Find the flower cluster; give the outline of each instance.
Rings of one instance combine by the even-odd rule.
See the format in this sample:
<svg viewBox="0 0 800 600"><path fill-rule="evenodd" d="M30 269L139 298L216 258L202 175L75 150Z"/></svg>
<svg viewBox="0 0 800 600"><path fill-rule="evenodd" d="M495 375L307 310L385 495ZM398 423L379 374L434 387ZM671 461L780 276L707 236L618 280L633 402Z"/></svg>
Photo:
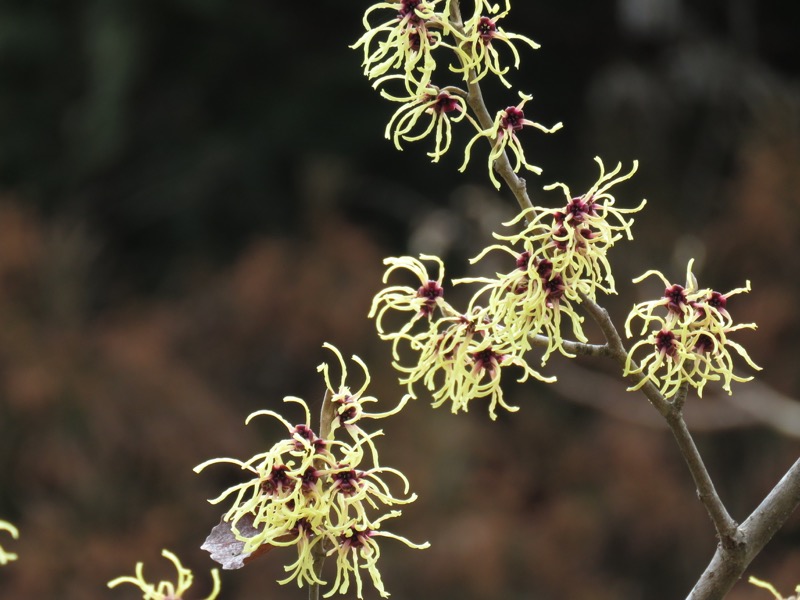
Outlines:
<svg viewBox="0 0 800 600"><path fill-rule="evenodd" d="M9 533L13 539L18 539L19 533L16 527L7 521L0 520L0 531L5 531ZM18 557L16 553L8 552L4 550L2 546L0 546L0 566L5 565L12 561L16 560Z"/></svg>
<svg viewBox="0 0 800 600"><path fill-rule="evenodd" d="M416 544L381 529L383 521L400 515L400 511L394 510L380 514L384 507L410 503L416 499L416 494L409 494L409 483L402 473L393 468L381 466L374 440L381 432L366 433L359 424L363 419L388 417L402 408L407 397L394 409L381 413L364 411L364 405L378 400L364 394L369 382L368 368L358 357L352 357L365 374L365 382L356 392L347 386L347 371L345 362L337 349L326 344L338 360L342 373L338 385L333 384L328 363L319 366L327 387L325 411L332 415L329 423L323 423L324 437L318 436L311 426L308 406L301 398L287 397L283 401L300 405L305 413L301 424L292 424L275 411L261 410L249 415L247 422L258 416L271 416L287 429L287 437L277 442L268 450L245 461L230 458L212 459L194 468L198 472L213 463L233 463L250 474L249 479L228 489L210 502L214 504L233 499L224 516L236 539L244 543L244 552L251 553L262 547L296 547L298 558L284 569L290 574L278 583L325 584L315 566L315 555L336 555L337 567L336 578L326 597L349 590L351 574L355 580L358 598L362 597L361 570L366 570L381 596L387 596L376 564L379 554L377 537L393 537L414 548L425 548L428 544ZM395 478L403 485L403 497L395 497L385 479L387 475ZM335 432L341 429L349 433L350 441L335 439Z"/></svg>
<svg viewBox="0 0 800 600"><path fill-rule="evenodd" d="M162 581L156 584L148 583L143 574L143 562L137 563L135 570L135 577L129 576L121 576L108 582L108 587L113 588L123 583L129 583L139 588L143 595L143 600L181 600L184 594L191 586L193 582L193 575L191 571L183 566L177 557L167 550L163 550L162 555L174 564L178 575L177 583ZM214 600L218 597L220 590L220 582L218 570L212 568L213 589L205 600Z"/></svg>
<svg viewBox="0 0 800 600"><path fill-rule="evenodd" d="M384 277L384 284L391 273L402 268L415 275L421 285L416 289L409 286L391 286L378 293L373 301L369 316L376 319L379 337L393 342L394 367L401 373L400 381L408 387L409 396L416 397L415 385L421 385L432 394L434 408L450 401L453 412L467 411L471 400L488 397L490 418L496 418L497 405L512 412L518 409L504 402L501 381L503 368L513 365L522 369L521 382L531 376L542 381L552 381L531 368L504 333L504 328L495 321L488 310L472 305L462 314L444 300L443 265L437 257L422 255L420 259L435 262L439 269L439 279L431 279L423 262L411 257L389 258L384 261L388 268ZM397 331L387 331L384 322L388 310L413 313ZM416 355L416 362L410 366L402 365L399 347L401 343Z"/></svg>
<svg viewBox="0 0 800 600"><path fill-rule="evenodd" d="M466 99L480 94L474 86L491 73L507 87L512 86L505 76L511 68L502 64L498 46L509 48L515 69L520 67L520 55L513 42L518 41L538 50L539 45L525 36L505 31L498 23L510 12L510 2L506 0L504 10L486 0L474 0L472 16L462 23L458 4L450 0L397 0L376 3L366 11L363 21L366 31L352 47L363 49L363 72L385 99L401 104L387 125L385 135L401 150L401 141L417 141L433 133L435 137L435 149L428 153L434 163L450 148L452 124L464 121L470 122L477 132L467 146L462 171L466 168L472 146L478 139L485 138L491 145L488 163L490 176L494 185L500 187L494 173L495 164L510 150L515 158L513 169L516 173L523 167L538 174L542 170L526 161L518 135L525 126L532 126L546 133L552 133L561 127L561 123L549 128L524 117L522 107L531 97L521 93L522 103L497 112L493 121L485 114L483 126L469 114ZM455 64L450 64L447 74L457 74L470 89L472 95L454 85L441 85L434 54L440 49L448 49L455 57ZM392 16L377 26L370 22L372 13L385 10L391 11ZM381 88L392 81L402 81L405 92L392 94ZM427 124L418 126L420 119Z"/></svg>
<svg viewBox="0 0 800 600"><path fill-rule="evenodd" d="M795 591L795 595L785 598L776 590L774 586L767 582L763 581L751 576L749 577L748 582L756 586L767 590L774 596L775 600L795 600L800 597L800 585L796 586Z"/></svg>
<svg viewBox="0 0 800 600"><path fill-rule="evenodd" d="M414 276L414 285L390 285L374 297L369 317L375 319L379 337L392 342L393 363L410 395L416 397L415 386L421 385L431 393L434 407L450 401L453 412L466 411L472 399L489 398L489 415L495 419L497 406L514 411L503 399L501 376L503 367L516 366L522 370L519 382L531 377L541 381L554 382L531 368L523 356L535 346L545 348L541 361L543 366L555 350L572 357L562 337L563 324L568 323L576 342L588 341L582 329L583 318L574 309L586 296L594 301L598 290L614 294L614 282L607 256L609 249L623 237L632 239L630 213L640 211L645 201L633 209L618 208L609 189L635 174L637 164L626 174L620 176L621 164L607 174L601 159L595 158L601 170L598 180L581 196L573 197L566 185L559 183L546 187L562 189L567 203L558 209L534 208L526 210L506 225L515 227L524 220L525 225L521 232L510 235L495 234L496 238L510 245L493 244L471 261L476 263L497 249L511 256L510 270L492 277L463 278L454 282L481 284L464 312L458 311L445 299L444 266L436 256L388 258L384 262L387 267L383 280L385 285L394 271L405 270ZM385 325L388 311L411 313L399 328L393 330ZM409 366L402 362L400 346L412 352L417 359ZM422 261L433 262L439 272L434 280Z"/></svg>
<svg viewBox="0 0 800 600"><path fill-rule="evenodd" d="M595 300L597 292L615 293L614 281L607 255L610 248L622 238L632 239L632 220L624 215L642 210L645 200L633 209L618 208L609 190L612 186L631 177L636 172L637 163L626 175L620 175L621 164L607 174L601 159L595 158L600 168L600 178L583 194L574 198L566 185L559 183L547 186L547 190L558 188L564 192L567 204L555 209L536 207L523 211L505 226L514 227L524 221L525 227L518 233L507 235L495 234L495 238L510 245L495 244L488 247L471 262L478 262L494 251L504 252L512 257L511 269L490 279L485 277L464 279L460 282L484 283L483 287L476 295L488 295L487 306L493 320L503 327L502 332L509 344L520 352L527 352L534 344L547 346L542 358L543 365L555 349L567 356L574 356L564 348L561 330L564 319L568 322L573 336L579 343L588 341L582 329L583 318L576 312L574 305L579 304L584 296Z"/></svg>
<svg viewBox="0 0 800 600"><path fill-rule="evenodd" d="M392 2L379 2L367 9L363 18L363 24L366 32L351 48L363 47L364 56L362 64L365 75L370 79L380 78L392 69L402 69L404 77L409 81L415 81L423 88L429 83L436 64L431 52L443 42L440 30L448 28L448 20L442 13L438 13L434 10L440 0L401 0ZM387 9L393 13L389 19L376 26L370 24L369 17L375 11Z"/></svg>
<svg viewBox="0 0 800 600"><path fill-rule="evenodd" d="M760 370L742 346L729 338L729 334L744 329L756 329L755 323L735 324L727 309L728 298L736 294L750 291L749 280L744 287L735 289L725 294L705 288L699 288L692 271L693 260L689 260L685 286L672 284L659 271L649 271L633 281L637 283L651 275L656 275L664 282L665 290L661 298L636 304L628 316L625 326L626 335L632 338L631 323L637 318L642 320L640 335L650 334L633 345L629 352L624 375L640 375L640 380L630 390L640 389L649 381L658 386L662 394L670 397L685 383L695 388L701 397L705 385L710 381L722 381L724 390L731 394L731 383L748 381L753 378L734 375L731 350L740 355L751 368ZM648 352L637 366L633 358L641 348Z"/></svg>

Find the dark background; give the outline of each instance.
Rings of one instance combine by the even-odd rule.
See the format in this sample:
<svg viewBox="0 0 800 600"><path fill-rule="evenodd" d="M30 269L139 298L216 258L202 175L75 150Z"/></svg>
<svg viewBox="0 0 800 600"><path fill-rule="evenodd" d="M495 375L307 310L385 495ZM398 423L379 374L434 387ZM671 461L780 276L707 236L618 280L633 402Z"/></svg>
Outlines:
<svg viewBox="0 0 800 600"><path fill-rule="evenodd" d="M266 422L243 427L245 415L294 393L318 404L324 386L315 371L326 340L365 359L373 371L373 392L391 406L400 396L387 351L364 316L380 283L383 256L436 252L448 258L448 276L459 276L515 206L509 194L490 189L480 152L463 176L457 148L436 166L425 158L430 139L395 150L382 131L393 110L360 75L360 53L346 48L360 36L364 3L191 0L1 1L0 6L0 516L20 526L21 540L0 539L20 560L0 570L0 598L135 598L134 589L105 590L105 582L145 561L147 575L173 577L159 551L169 547L197 572L199 598L206 592L211 561L198 548L220 511L204 502L236 478L222 466L195 476L191 467L213 456L247 457L269 446L280 431ZM533 97L525 115L547 125L563 120L566 128L551 136L524 131L526 153L545 173L527 178L535 200L554 206L562 197L537 191L544 184L565 180L577 194L596 179L595 154L611 165L640 159L640 173L615 191L621 207L649 200L634 229L636 238L612 251L619 296L603 301L618 319L659 285L632 287L630 278L657 267L679 282L692 255L702 284L726 291L752 280L753 292L730 303L736 320L759 323L759 330L739 337L764 370L756 384L736 385L734 399L689 397L688 416L724 501L736 519L744 519L799 455L797 405L786 398L800 395L797 364L800 213L799 9L793 3L774 0L517 3L503 25L543 44L537 53L520 46L523 67L508 78ZM626 395L604 365L553 359L546 372L559 373L562 384L509 386L506 396L522 410L490 423L481 404L458 416L430 409L424 396L383 426L382 460L407 472L419 497L392 529L433 547L418 553L386 540L381 567L393 598L670 599L684 597L714 551L714 535L673 442L643 398ZM224 574L222 598L303 598L305 592L275 584L292 552L276 551L241 571ZM789 593L800 580L800 520L796 515L749 570ZM517 103L516 93L486 82L486 97L492 111ZM765 598L768 593L740 584L730 598Z"/></svg>

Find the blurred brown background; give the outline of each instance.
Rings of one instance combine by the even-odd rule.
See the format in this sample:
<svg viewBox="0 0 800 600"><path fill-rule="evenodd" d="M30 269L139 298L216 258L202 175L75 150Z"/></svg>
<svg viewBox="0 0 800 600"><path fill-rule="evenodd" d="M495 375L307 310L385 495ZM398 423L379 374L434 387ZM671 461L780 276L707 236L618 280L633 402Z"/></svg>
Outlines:
<svg viewBox="0 0 800 600"><path fill-rule="evenodd" d="M360 55L346 47L358 37L365 2L290 3L210 0L4 0L0 5L0 516L19 525L21 540L0 539L21 558L0 571L0 598L82 600L138 597L132 589L106 590L105 582L145 561L147 575L173 577L159 551L169 547L197 572L197 598L206 593L211 560L198 548L220 511L204 502L236 479L224 466L195 475L191 467L213 456L250 457L280 432L266 420L244 427L245 415L294 393L318 404L324 387L314 368L324 357L323 340L364 358L373 369L373 392L392 406L402 393L366 314L388 254L430 252L446 256L450 276L458 276L514 206L507 193L495 194L477 157L469 175L458 174L458 151L434 166L426 160L427 140L398 153L382 134L392 110L359 74ZM799 454L798 300L800 289L800 120L798 7L779 0L518 2L504 25L543 44L536 54L523 49L523 69L509 77L534 96L525 113L544 124L565 121L558 135L525 135L527 155L545 174L528 180L535 199L549 203L538 187L561 179L578 192L596 180L595 154L610 164L640 159L640 172L616 191L622 207L649 200L635 227L636 238L612 253L620 295L606 304L619 320L634 301L661 290L629 284L631 278L654 266L681 281L688 256L695 256L701 283L725 291L752 279L754 291L729 303L736 320L758 322L759 330L739 337L764 370L757 385L737 385L733 403L721 397L689 398L689 419L723 499L738 520L747 516ZM642 398L627 395L604 365L555 359L549 365L562 384L509 386L507 396L522 409L491 423L481 405L460 416L430 409L422 398L384 426L383 460L407 473L420 497L393 529L433 548L421 553L387 542L381 568L394 599L671 599L684 597L714 551L714 535L674 445ZM291 552L276 551L241 571L223 574L224 599L304 598L304 591L274 584ZM800 516L794 516L749 571L789 593L800 580ZM517 102L515 93L487 88L487 99L495 110ZM730 598L765 598L768 594L741 583Z"/></svg>

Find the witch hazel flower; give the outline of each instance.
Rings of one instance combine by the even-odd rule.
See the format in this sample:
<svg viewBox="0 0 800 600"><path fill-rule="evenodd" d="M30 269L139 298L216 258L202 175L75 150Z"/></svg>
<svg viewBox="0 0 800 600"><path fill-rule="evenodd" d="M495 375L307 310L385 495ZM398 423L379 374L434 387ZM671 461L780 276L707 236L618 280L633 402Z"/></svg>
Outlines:
<svg viewBox="0 0 800 600"><path fill-rule="evenodd" d="M434 151L426 153L432 158L432 162L438 162L442 155L446 153L452 142L452 123L458 123L466 117L478 129L479 127L468 113L463 91L452 88L441 89L429 84L428 86L405 97L394 96L381 89L381 95L388 100L404 103L394 114L385 128L385 138L393 140L396 149L402 151L401 141L411 142L420 140L433 133L435 141ZM422 126L420 131L412 133L419 123L427 118L427 124ZM401 77L392 75L382 79Z"/></svg>
<svg viewBox="0 0 800 600"><path fill-rule="evenodd" d="M378 538L392 538L414 549L426 549L431 545L427 542L418 545L403 537L380 529L385 520L400 516L401 511L392 511L376 519L361 521L343 518L341 523L334 530L338 533L332 541L333 548L327 554L336 556L336 577L331 589L323 595L326 599L337 593L346 594L350 588L351 574L356 586L356 596L363 599L363 582L361 572L365 570L379 594L383 598L390 596L384 586L380 572L376 566L381 554Z"/></svg>
<svg viewBox="0 0 800 600"><path fill-rule="evenodd" d="M343 448L342 456L334 467L320 471L321 476L326 478L328 485L324 488L330 506L344 516L356 516L361 520L367 520L368 507L378 510L383 506L402 504L408 504L416 500L416 494L409 494L410 484L404 474L395 468L375 465L370 468L361 468L364 453L360 447L366 440L363 438L354 446ZM387 473L397 478L403 485L403 497L398 497L393 494L388 484L383 479ZM370 438L380 436L382 431L371 433Z"/></svg>
<svg viewBox="0 0 800 600"><path fill-rule="evenodd" d="M583 195L573 196L568 186L562 183L545 186L545 190L562 189L567 203L556 209L536 207L522 211L515 219L503 225L511 227L525 221L525 227L520 233L511 235L494 234L496 238L514 243L527 242L537 248L535 255L553 262L553 270L559 273L570 283L594 301L597 290L607 293L616 293L615 283L607 255L609 250L618 241L625 238L631 241L633 220L626 215L638 212L647 204L645 199L635 208L623 208L616 206L616 201L609 191L611 187L632 177L639 165L635 160L632 168L627 174L619 175L623 166L619 162L615 169L607 173L601 158L594 157L600 168L600 177Z"/></svg>
<svg viewBox="0 0 800 600"><path fill-rule="evenodd" d="M502 372L506 367L515 366L522 369L522 374L517 381L522 382L531 377L549 383L555 379L545 377L530 367L525 360L509 342L507 338L497 334L495 326L483 308L473 306L468 313L451 317L443 317L436 321L429 333L426 343L418 348L417 363L411 366L405 366L395 362L394 366L401 374L400 383L407 385L410 394L416 397L415 386L421 385L430 392L434 409L449 402L452 413L467 412L472 401L485 398L489 400L488 410L491 419L496 419L498 406L513 413L519 408L506 403L501 385Z"/></svg>
<svg viewBox="0 0 800 600"><path fill-rule="evenodd" d="M545 133L553 133L562 127L561 122L550 128L525 118L522 108L533 97L520 92L521 102L515 106L510 106L498 112L491 126L478 132L468 143L465 149L465 160L459 170L463 172L470 161L471 149L475 142L481 138L487 138L492 146L488 159L489 176L496 189L500 189L500 183L494 172L494 166L497 160L509 149L515 157L513 169L516 174L523 166L528 170L538 174L542 171L540 167L529 164L525 159L524 150L518 137L517 133L527 126L536 128Z"/></svg>
<svg viewBox="0 0 800 600"><path fill-rule="evenodd" d="M250 474L250 478L225 490L209 502L215 505L233 496L231 507L223 514L223 520L229 523L236 538L244 544L244 552L253 552L265 544L280 545L283 538L290 537L297 524L302 522L315 526L323 520L328 511L327 500L321 492L319 468L336 466L336 461L329 449L334 442L317 438L309 426L310 414L306 403L300 398L288 397L283 400L299 404L304 408L305 422L295 426L274 411L263 410L252 413L246 423L258 416L270 416L281 422L289 433L288 437L275 443L268 451L260 453L245 461L233 458L215 458L198 465L194 470L199 473L211 464L232 463ZM240 521L255 531L252 535L244 534Z"/></svg>
<svg viewBox="0 0 800 600"><path fill-rule="evenodd" d="M365 363L357 356L353 355L352 359L362 370L364 377L362 386L354 392L347 384L348 373L346 364L339 350L333 345L326 343L322 346L333 352L338 361L340 370L340 378L338 384L334 385L330 375L330 366L326 363L322 363L317 370L322 373L327 388L326 401L335 405L336 417L332 425L332 433L340 426L349 432L355 441L365 440L373 451L373 455L377 457L377 452L372 444L371 439L359 426L359 421L366 418L373 419L379 419L388 417L398 413L406 404L410 396L404 396L397 406L387 411L381 412L369 412L364 410L364 405L378 402L377 398L365 394L371 380L369 371Z"/></svg>
<svg viewBox="0 0 800 600"><path fill-rule="evenodd" d="M366 31L351 48L363 47L364 57L362 64L366 76L370 79L382 76L391 69L402 67L405 74L410 78L414 78L417 72L422 87L427 86L436 65L431 53L441 42L441 33L436 30L446 28L446 20L433 10L440 0L401 0L397 2L379 2L368 8L363 17L363 24ZM377 26L370 25L369 18L372 11L387 9L393 13L393 17Z"/></svg>
<svg viewBox="0 0 800 600"><path fill-rule="evenodd" d="M162 556L168 559L175 566L177 573L177 582L161 581L155 584L150 583L144 578L142 562L137 563L135 570L135 577L129 576L118 577L108 582L108 587L113 588L124 583L128 583L138 587L143 594L143 600L190 600L183 595L189 590L193 582L193 572L182 565L178 557L168 550L162 550ZM214 600L218 597L220 590L220 581L218 569L211 569L213 584L212 591L204 600Z"/></svg>
<svg viewBox="0 0 800 600"><path fill-rule="evenodd" d="M386 258L383 262L387 267L382 280L385 285L395 271L408 271L419 285L390 285L376 294L372 302L368 318L374 318L379 337L384 340L391 340L394 360L399 360L398 345L402 340L408 341L412 347L420 348L428 338L434 318L439 312L445 315L455 315L459 313L446 301L444 282L445 269L441 259L432 255L421 254L419 259L407 256ZM409 318L398 331L390 331L384 322L386 314L393 311L404 313L411 313ZM437 269L437 274L435 278L429 274L428 269L422 261L433 262ZM423 332L411 334L416 323L423 323Z"/></svg>
<svg viewBox="0 0 800 600"><path fill-rule="evenodd" d="M198 472L212 464L231 463L249 475L245 481L232 486L210 501L213 505L228 501L230 507L221 518L227 525L220 534L242 543L239 554L247 557L273 547L295 547L296 559L284 567L288 575L278 583L296 582L298 586L326 584L317 570L319 554L334 554L344 542L345 532L353 530L370 536L386 507L414 502L416 495L409 493L409 481L399 470L380 465L378 451L373 440L383 432L366 433L360 426L363 419L389 416L402 408L407 398L393 409L382 413L364 411L364 405L378 400L365 394L370 378L366 365L355 355L352 360L363 370L364 382L359 389L349 388L347 366L340 352L333 345L325 344L338 360L342 376L335 384L329 365L324 362L319 368L327 389L324 400L333 406L333 420L326 419L326 438L319 437L310 425L310 410L301 398L290 396L283 401L300 405L303 410L304 421L295 425L273 410L256 411L248 417L247 422L258 416L271 416L285 427L287 435L268 450L245 460L230 458L212 458L194 469ZM387 596L374 564L367 570L382 595ZM395 495L385 477L397 479L404 489L402 495ZM343 574L337 572L337 579L329 595L347 586ZM348 432L354 442L350 443L334 438L340 428ZM387 537L396 537L414 548L422 547L392 534L382 533ZM348 563L350 571L360 568L357 563ZM213 544L207 544L209 549L214 557ZM357 594L362 597L360 583Z"/></svg>
<svg viewBox="0 0 800 600"><path fill-rule="evenodd" d="M686 285L672 284L659 271L649 271L633 281L638 283L650 275L657 275L665 283L665 291L661 298L636 304L628 316L625 326L626 336L632 337L631 324L634 319L641 319L643 323L640 335L650 334L634 344L629 351L623 375L641 376L639 382L630 387L630 391L640 389L649 381L658 386L662 394L670 397L685 383L696 389L700 398L706 384L711 381L721 381L723 390L731 394L731 382L747 382L753 377L743 377L734 373L734 363L732 351L740 357L753 369L760 370L742 346L729 338L730 334L743 329L756 329L755 323L735 324L727 309L728 299L733 295L750 291L750 284L723 294L713 290L699 287L692 271L693 259L687 266ZM634 356L642 350L647 353L637 366Z"/></svg>
<svg viewBox="0 0 800 600"><path fill-rule="evenodd" d="M562 328L565 321L569 323L573 337L580 342L588 341L582 329L583 317L576 312L574 304L582 302L576 289L568 279L554 269L553 261L535 256L530 242L525 242L525 250L518 252L504 245L491 245L470 262L478 262L490 252L498 250L508 254L513 258L512 270L492 278L483 277L458 279L455 283L484 283L483 287L473 296L473 303L480 297L488 295L486 309L496 324L493 335L520 356L542 343L534 344L534 337L544 338L545 349L541 361L543 367L552 353L557 351L570 358L575 356L565 349Z"/></svg>
<svg viewBox="0 0 800 600"><path fill-rule="evenodd" d="M16 540L19 536L19 532L17 528L9 522L0 519L0 531L8 532L12 538ZM18 554L4 550L2 546L0 546L0 566L4 566L10 562L18 559Z"/></svg>
<svg viewBox="0 0 800 600"><path fill-rule="evenodd" d="M475 9L472 17L464 23L463 34L458 35L458 45L454 48L461 63L460 67L450 66L451 70L462 74L464 79L472 83L478 82L490 73L494 74L508 88L512 87L505 77L510 68L501 66L501 58L497 48L499 41L508 47L514 59L514 67L518 69L520 64L520 55L514 44L514 40L519 40L535 50L540 48L539 44L525 36L505 31L498 25L499 21L507 16L510 10L509 2L506 2L506 9L498 14L499 7L490 5L484 0L475 1Z"/></svg>

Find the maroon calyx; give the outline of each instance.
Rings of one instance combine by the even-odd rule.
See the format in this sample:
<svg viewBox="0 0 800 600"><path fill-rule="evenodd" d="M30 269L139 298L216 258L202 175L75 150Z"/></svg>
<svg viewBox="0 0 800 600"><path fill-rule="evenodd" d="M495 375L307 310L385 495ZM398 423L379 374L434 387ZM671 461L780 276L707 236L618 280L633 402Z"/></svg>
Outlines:
<svg viewBox="0 0 800 600"><path fill-rule="evenodd" d="M416 9L422 4L422 0L401 0L400 4L400 8L398 12L398 17L400 20L407 19L411 23L416 25L422 21L422 20L416 12Z"/></svg>
<svg viewBox="0 0 800 600"><path fill-rule="evenodd" d="M564 220L574 226L583 223L587 215L592 217L595 213L594 208L594 203L585 201L582 197L577 197L571 199L564 209Z"/></svg>
<svg viewBox="0 0 800 600"><path fill-rule="evenodd" d="M556 306L565 293L566 287L563 279L560 275L556 274L548 280L543 282L546 293L546 305L548 308L552 308Z"/></svg>
<svg viewBox="0 0 800 600"><path fill-rule="evenodd" d="M476 29L483 44L488 46L497 33L497 26L495 22L487 16L481 16Z"/></svg>
<svg viewBox="0 0 800 600"><path fill-rule="evenodd" d="M430 317L436 309L438 299L443 297L444 293L444 288L436 281L430 280L418 289L417 294L417 298L423 298L426 299L420 309L420 314L423 316Z"/></svg>
<svg viewBox="0 0 800 600"><path fill-rule="evenodd" d="M667 307L670 312L680 314L687 303L686 293L684 287L677 284L675 284L670 287L666 288L663 296L667 301Z"/></svg>
<svg viewBox="0 0 800 600"><path fill-rule="evenodd" d="M529 251L524 251L516 258L516 267L521 270L526 271L530 263L532 255Z"/></svg>
<svg viewBox="0 0 800 600"><path fill-rule="evenodd" d="M343 548L359 549L366 545L367 540L373 535L373 530L369 529L366 529L362 531L358 530L354 527L351 527L349 531L342 533L339 538Z"/></svg>
<svg viewBox="0 0 800 600"><path fill-rule="evenodd" d="M695 353L701 356L711 351L715 348L715 343L711 336L707 334L701 334L698 338L693 349Z"/></svg>
<svg viewBox="0 0 800 600"><path fill-rule="evenodd" d="M461 107L456 98L447 92L443 91L436 96L436 100L432 107L434 112L439 115L450 112L456 111L460 111Z"/></svg>
<svg viewBox="0 0 800 600"><path fill-rule="evenodd" d="M515 106L508 106L505 110L500 122L500 129L507 131L507 130L518 131L522 129L524 125L523 121L525 119L523 111Z"/></svg>
<svg viewBox="0 0 800 600"><path fill-rule="evenodd" d="M289 473L289 468L285 465L277 465L272 468L270 473L265 479L261 481L260 488L262 493L269 495L281 494L285 490L290 490L294 487L295 479Z"/></svg>
<svg viewBox="0 0 800 600"><path fill-rule="evenodd" d="M472 354L472 359L474 362L473 373L479 373L486 372L492 380L497 374L497 369L502 362L505 356L496 352L490 347Z"/></svg>
<svg viewBox="0 0 800 600"><path fill-rule="evenodd" d="M308 466L300 478L301 488L304 493L307 493L314 489L320 477L319 472L312 466Z"/></svg>
<svg viewBox="0 0 800 600"><path fill-rule="evenodd" d="M655 335L655 343L657 351L661 354L673 357L677 350L677 341L674 333L665 329L663 329Z"/></svg>
<svg viewBox="0 0 800 600"><path fill-rule="evenodd" d="M706 301L707 304L721 313L726 313L727 299L725 296L718 292L712 291Z"/></svg>
<svg viewBox="0 0 800 600"><path fill-rule="evenodd" d="M363 474L353 469L336 472L331 475L333 482L333 486L339 490L343 494L347 496L355 495L360 490L360 480Z"/></svg>

